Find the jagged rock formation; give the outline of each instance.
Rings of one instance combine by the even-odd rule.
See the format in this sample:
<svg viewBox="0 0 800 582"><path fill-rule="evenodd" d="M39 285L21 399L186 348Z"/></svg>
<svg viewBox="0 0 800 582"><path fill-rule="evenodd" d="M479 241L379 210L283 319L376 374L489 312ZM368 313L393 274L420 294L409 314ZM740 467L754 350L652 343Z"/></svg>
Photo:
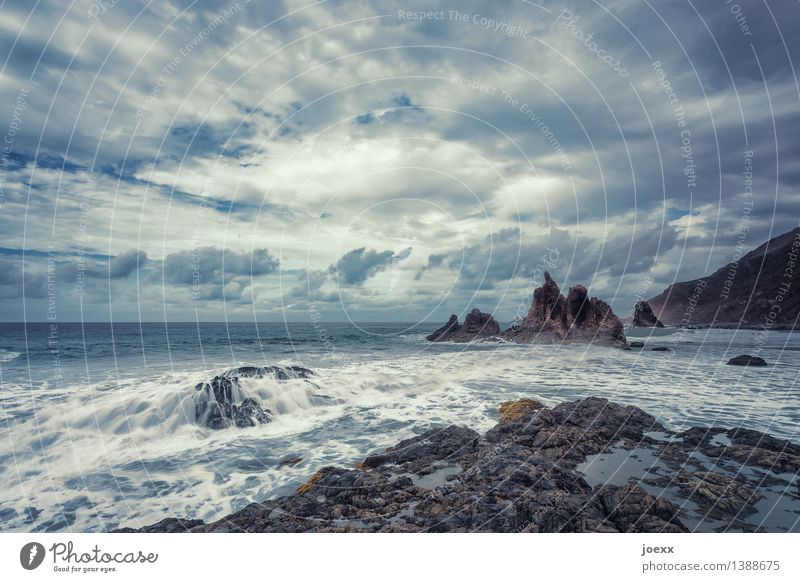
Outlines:
<svg viewBox="0 0 800 582"><path fill-rule="evenodd" d="M427 341L449 341L447 338L456 334L462 328L458 321L458 317L456 314L452 314L446 324L426 337Z"/></svg>
<svg viewBox="0 0 800 582"><path fill-rule="evenodd" d="M310 370L297 366L291 366L284 368L276 366L257 367L253 366L245 366L226 371L207 382L201 382L195 386L195 420L202 426L218 430L234 426L242 428L271 422L272 411L264 409L257 400L247 395L241 388L240 378L262 378L270 375L279 380L286 380L296 378L307 378L314 373Z"/></svg>
<svg viewBox="0 0 800 582"><path fill-rule="evenodd" d="M213 523L170 518L137 531L148 532L660 532L709 531L783 531L800 529L797 519L778 516L777 501L800 509L800 504L793 495L795 475L800 471L800 446L755 431L738 428L692 428L676 435L640 409L593 397L548 408L532 398L503 404L498 424L483 436L465 427L452 426L431 430L365 459L354 468L323 467L292 495L252 504Z"/></svg>
<svg viewBox="0 0 800 582"><path fill-rule="evenodd" d="M658 319L667 325L770 328L775 329L791 329L795 326L800 310L800 294L794 278L799 269L795 266L800 248L800 227L770 240L735 262L730 263L712 274L702 278L673 284L657 296L647 300Z"/></svg>
<svg viewBox="0 0 800 582"><path fill-rule="evenodd" d="M443 342L446 341L463 343L482 338L496 337L501 333L499 325L490 314L483 313L478 309L473 309L466 317L463 325L459 325L457 315L453 314L445 325L425 338L429 341Z"/></svg>
<svg viewBox="0 0 800 582"><path fill-rule="evenodd" d="M532 304L527 315L523 320L506 331L503 337L508 340L520 343L596 343L628 348L622 323L607 303L597 298L589 298L587 289L581 284L570 288L565 299L549 273L545 272L543 285L534 291Z"/></svg>
<svg viewBox="0 0 800 582"><path fill-rule="evenodd" d="M634 312L632 322L632 327L654 328L662 328L665 326L658 319L653 312L651 307L647 301L637 301L634 307Z"/></svg>
<svg viewBox="0 0 800 582"><path fill-rule="evenodd" d="M549 273L545 272L543 285L534 290L532 303L526 318L501 333L499 326L492 316L475 309L468 315L463 326L458 325L457 315L452 315L446 325L426 337L430 341L446 341L465 342L488 337L495 337L518 343L595 343L616 346L627 349L623 325L606 302L594 297L589 298L587 289L582 285L571 287L565 299Z"/></svg>

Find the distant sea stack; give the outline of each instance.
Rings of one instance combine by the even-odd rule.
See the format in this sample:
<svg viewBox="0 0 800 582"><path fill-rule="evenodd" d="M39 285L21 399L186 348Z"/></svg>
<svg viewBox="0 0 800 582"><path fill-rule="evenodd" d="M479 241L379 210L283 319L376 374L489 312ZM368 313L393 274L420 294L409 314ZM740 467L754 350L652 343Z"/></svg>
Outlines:
<svg viewBox="0 0 800 582"><path fill-rule="evenodd" d="M428 341L465 343L476 339L494 337L499 336L501 333L499 325L490 314L483 313L478 309L474 309L466 316L464 325L460 325L456 314L451 315L447 323L426 338Z"/></svg>
<svg viewBox="0 0 800 582"><path fill-rule="evenodd" d="M606 302L597 298L589 298L587 289L582 285L571 287L566 297L562 295L558 286L546 271L543 285L534 291L532 304L525 318L501 333L499 326L492 316L475 309L468 315L463 326L459 324L457 316L452 314L447 324L427 337L428 341L443 342L468 342L480 338L496 337L517 343L591 343L627 348L627 344L622 323Z"/></svg>
<svg viewBox="0 0 800 582"><path fill-rule="evenodd" d="M797 291L793 276L800 268L797 257L800 250L800 227L770 240L736 261L728 264L707 277L673 284L657 296L647 300L658 320L668 325L696 325L726 327L750 327L793 328L800 312L800 295Z"/></svg>
<svg viewBox="0 0 800 582"><path fill-rule="evenodd" d="M664 326L662 322L657 318L648 302L644 301L638 301L634 307L634 312L632 322L632 327L655 328L663 328Z"/></svg>

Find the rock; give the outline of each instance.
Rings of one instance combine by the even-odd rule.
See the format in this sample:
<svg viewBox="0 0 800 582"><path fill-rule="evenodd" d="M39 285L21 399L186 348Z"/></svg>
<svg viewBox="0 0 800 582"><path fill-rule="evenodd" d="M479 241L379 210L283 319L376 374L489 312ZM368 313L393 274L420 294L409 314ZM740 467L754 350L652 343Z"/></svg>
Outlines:
<svg viewBox="0 0 800 582"><path fill-rule="evenodd" d="M297 456L290 456L284 458L280 460L278 466L281 467L292 467L302 462L304 458Z"/></svg>
<svg viewBox="0 0 800 582"><path fill-rule="evenodd" d="M767 364L765 360L761 358L756 356L746 355L741 355L733 358L728 361L726 365L745 366L766 366Z"/></svg>
<svg viewBox="0 0 800 582"><path fill-rule="evenodd" d="M511 422L520 420L532 412L544 408L544 405L539 401L531 399L521 399L521 400L505 402L501 404L499 409L501 422Z"/></svg>
<svg viewBox="0 0 800 582"><path fill-rule="evenodd" d="M638 341L633 341L628 344L630 348L642 348L645 346L644 342Z"/></svg>
<svg viewBox="0 0 800 582"><path fill-rule="evenodd" d="M299 366L289 366L285 367L275 366L265 366L261 367L251 366L243 366L223 372L222 376L230 378L261 378L269 376L273 376L278 380L303 379L309 378L313 375L313 371L309 369Z"/></svg>
<svg viewBox="0 0 800 582"><path fill-rule="evenodd" d="M604 485L597 490L595 497L607 513L605 520L608 525L612 526L612 531L631 533L660 532L669 533L688 532L688 530L678 517L678 508L663 498L653 497L638 485L630 484L621 487L610 485Z"/></svg>
<svg viewBox="0 0 800 582"><path fill-rule="evenodd" d="M519 343L595 343L628 349L622 323L608 304L597 298L589 298L587 289L581 284L570 288L566 298L560 292L559 287L546 271L543 285L534 290L532 303L526 317L502 333L498 324L490 314L485 314L474 308L467 316L463 326L459 325L457 315L451 315L447 323L426 337L428 341L443 342L468 342L473 340L494 338Z"/></svg>
<svg viewBox="0 0 800 582"><path fill-rule="evenodd" d="M490 314L486 314L477 309L474 309L466 316L463 331L472 335L487 335L491 336L500 334L500 326Z"/></svg>
<svg viewBox="0 0 800 582"><path fill-rule="evenodd" d="M764 487L786 493L794 476L800 469L800 446L752 430L696 427L679 434L671 433L652 416L635 407L619 405L602 398L592 397L551 407L529 398L501 404L499 423L484 435L457 425L430 430L370 456L354 468L322 467L291 495L252 504L213 523L168 519L138 531L250 532L684 532L707 523L706 530L776 530L770 520L772 504L761 514L756 502L765 496ZM609 470L608 479L623 477L628 483L599 482L588 459L612 460L621 453L635 460L624 471ZM770 473L741 470L741 462L769 469ZM663 433L663 437L651 438L652 431ZM789 496L784 503L796 503Z"/></svg>
<svg viewBox="0 0 800 582"><path fill-rule="evenodd" d="M668 352L672 351L671 348L664 346L658 346L651 348L651 351L664 352Z"/></svg>
<svg viewBox="0 0 800 582"><path fill-rule="evenodd" d="M445 338L456 334L461 328L458 321L458 317L456 314L452 314L445 325L426 337L427 341L449 341Z"/></svg>
<svg viewBox="0 0 800 582"><path fill-rule="evenodd" d="M582 285L577 285L569 289L566 299L561 293L558 286L546 271L543 285L534 290L532 303L527 315L523 320L504 332L503 337L509 341L520 343L594 343L614 346L627 349L627 344L622 323L607 303L597 298L589 298L587 289Z"/></svg>
<svg viewBox="0 0 800 582"><path fill-rule="evenodd" d="M445 325L426 337L427 341L442 342L448 341L453 342L464 343L483 338L490 338L500 334L500 326L490 314L484 313L477 309L473 309L466 317L463 326L459 325L457 316L453 314Z"/></svg>
<svg viewBox="0 0 800 582"><path fill-rule="evenodd" d="M749 512L751 508L762 496L749 487L728 476L708 471L698 471L690 473L682 469L674 475L673 483L682 489L688 498L697 503L710 515L718 516L725 515L738 516L743 513Z"/></svg>
<svg viewBox="0 0 800 582"><path fill-rule="evenodd" d="M657 296L648 299L648 303L661 322L677 326L705 326L760 329L766 324L771 329L794 329L800 312L800 295L797 291L798 285L792 281L797 270L787 273L786 269L789 262L794 262L800 246L800 228L796 227L790 231L771 239L750 252L700 279L674 283ZM775 311L776 291L783 286L788 292L781 296L780 309Z"/></svg>
<svg viewBox="0 0 800 582"><path fill-rule="evenodd" d="M240 378L260 378L271 376L280 381L295 379L305 379L314 374L311 370L298 366L281 367L275 366L256 367L252 366L243 366L226 371L207 382L196 384L195 407L195 417L197 422L203 426L218 430L234 426L242 428L271 422L271 410L263 408L259 402L245 393L240 384Z"/></svg>
<svg viewBox="0 0 800 582"><path fill-rule="evenodd" d="M632 323L633 327L658 328L663 328L664 326L655 315L651 307L647 301L639 301L635 303Z"/></svg>
<svg viewBox="0 0 800 582"><path fill-rule="evenodd" d="M166 518L156 523L139 529L127 528L121 528L114 531L117 533L181 533L190 531L192 528L205 525L202 520L190 519Z"/></svg>

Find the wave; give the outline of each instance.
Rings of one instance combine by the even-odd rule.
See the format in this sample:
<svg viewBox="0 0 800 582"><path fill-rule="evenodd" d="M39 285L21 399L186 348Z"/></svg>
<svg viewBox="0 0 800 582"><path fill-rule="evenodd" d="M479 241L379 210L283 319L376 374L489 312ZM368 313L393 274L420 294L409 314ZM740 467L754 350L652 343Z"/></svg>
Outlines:
<svg viewBox="0 0 800 582"><path fill-rule="evenodd" d="M8 351L0 351L0 363L7 363L12 361L22 355L20 352Z"/></svg>

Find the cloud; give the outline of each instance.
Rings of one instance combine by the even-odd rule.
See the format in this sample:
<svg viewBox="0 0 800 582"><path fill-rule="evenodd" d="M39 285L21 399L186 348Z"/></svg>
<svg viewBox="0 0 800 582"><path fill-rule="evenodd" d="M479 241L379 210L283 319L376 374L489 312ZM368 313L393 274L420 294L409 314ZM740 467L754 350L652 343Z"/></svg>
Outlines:
<svg viewBox="0 0 800 582"><path fill-rule="evenodd" d="M147 265L149 259L146 252L134 249L131 249L111 258L105 266L96 263L90 266L86 271L86 275L95 278L106 278L117 279L127 277L139 269Z"/></svg>
<svg viewBox="0 0 800 582"><path fill-rule="evenodd" d="M330 266L329 272L335 275L338 282L348 285L359 285L388 267L391 263L394 256L394 251L385 251L379 252L373 249L367 250L365 246L345 253L336 263Z"/></svg>
<svg viewBox="0 0 800 582"><path fill-rule="evenodd" d="M166 282L177 285L220 284L238 276L246 276L253 277L271 274L279 268L279 260L272 256L266 248L255 249L251 252L238 252L210 246L206 246L191 250L179 251L168 255L163 262L163 277Z"/></svg>
<svg viewBox="0 0 800 582"><path fill-rule="evenodd" d="M84 251L92 288L114 285L115 306L128 318L186 304L187 287L201 281L197 296L210 304L230 300L235 308L256 299L260 308L280 310L286 292L268 277L279 269L309 277L288 298L325 301L332 310L342 300L356 318L411 302L424 316L450 290L444 310L514 292L534 273L546 246L560 250L562 278L586 283L626 304L645 273L659 286L681 273L696 276L729 260L744 207L744 151L754 150L749 240L755 245L795 226L800 204L800 118L793 51L800 41L800 4L785 2L741 9L749 35L726 3L646 3L624 0L573 7L577 27L631 73L622 79L556 19L562 6L554 0L498 4L480 0L458 3L465 20L448 18L451 0L430 0L425 9L445 11L445 20L422 22L400 18L394 0L318 4L238 3L221 0L151 11L122 1L98 15L101 26L86 13L92 2L43 2L4 5L0 50L8 64L0 97L8 105L1 132L14 128L12 152L4 158L0 221L0 247L56 247L61 293L75 280L74 253ZM29 300L46 297L46 265L28 253L25 262L9 257L0 280L0 295L10 300L24 293ZM698 177L696 186L687 184L681 130L688 129ZM521 28L524 38L482 26L473 14ZM652 65L658 61L680 103L671 103ZM106 306L84 302L87 318L107 317ZM23 311L3 303L4 314Z"/></svg>

